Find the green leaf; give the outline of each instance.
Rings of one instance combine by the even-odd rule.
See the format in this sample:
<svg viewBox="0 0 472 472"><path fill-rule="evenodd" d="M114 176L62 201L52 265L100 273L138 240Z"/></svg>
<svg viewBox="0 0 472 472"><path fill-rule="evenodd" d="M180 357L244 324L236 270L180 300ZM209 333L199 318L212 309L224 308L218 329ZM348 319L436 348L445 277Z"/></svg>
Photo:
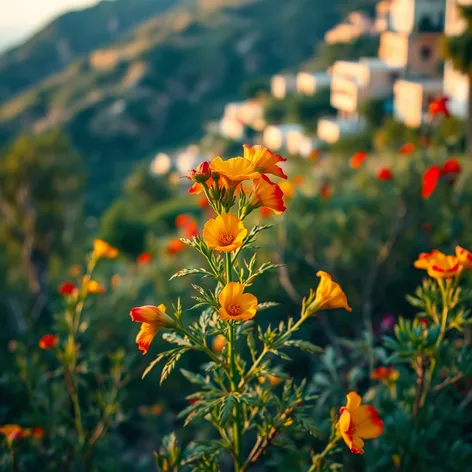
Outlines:
<svg viewBox="0 0 472 472"><path fill-rule="evenodd" d="M229 417L233 409L235 402L235 400L234 395L230 394L224 398L219 417L221 424L225 423L226 421Z"/></svg>
<svg viewBox="0 0 472 472"><path fill-rule="evenodd" d="M199 374L194 373L189 371L185 369L180 369L180 371L185 378L190 382L193 384L207 386L210 384L209 379L206 378Z"/></svg>
<svg viewBox="0 0 472 472"><path fill-rule="evenodd" d="M182 337L175 333L164 333L162 336L163 339L170 343L177 344L177 345L190 347L192 346L188 340Z"/></svg>
<svg viewBox="0 0 472 472"><path fill-rule="evenodd" d="M175 367L177 363L183 354L187 349L185 348L181 348L170 356L162 371L160 381L160 386L164 382L171 373Z"/></svg>
<svg viewBox="0 0 472 472"><path fill-rule="evenodd" d="M285 342L285 346L291 346L312 354L319 354L324 352L324 350L320 347L315 345L308 341L298 340L290 340Z"/></svg>
<svg viewBox="0 0 472 472"><path fill-rule="evenodd" d="M208 277L212 277L214 275L213 274L203 268L196 268L192 269L183 269L177 272L173 275L171 277L169 280L173 280L173 279L187 276L191 275L198 274L202 275L202 278Z"/></svg>

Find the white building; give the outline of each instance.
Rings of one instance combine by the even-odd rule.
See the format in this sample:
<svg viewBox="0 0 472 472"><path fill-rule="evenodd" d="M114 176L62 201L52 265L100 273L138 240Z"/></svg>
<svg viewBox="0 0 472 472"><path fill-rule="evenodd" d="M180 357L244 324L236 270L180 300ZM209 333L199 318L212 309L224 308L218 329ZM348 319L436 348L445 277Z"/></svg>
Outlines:
<svg viewBox="0 0 472 472"><path fill-rule="evenodd" d="M271 125L266 127L263 133L263 144L270 149L274 151L277 151L283 148L287 150L287 139L288 135L295 132L302 133L304 128L298 124L283 124L281 125Z"/></svg>
<svg viewBox="0 0 472 472"><path fill-rule="evenodd" d="M394 115L395 119L404 123L410 127L418 127L422 125L427 114L429 104L442 93L443 83L442 79L433 79L403 80L399 80L395 83L394 90Z"/></svg>
<svg viewBox="0 0 472 472"><path fill-rule="evenodd" d="M283 99L288 95L296 91L296 85L297 83L295 74L287 74L283 75L279 74L272 77L271 82L271 92L273 96L279 99Z"/></svg>
<svg viewBox="0 0 472 472"><path fill-rule="evenodd" d="M236 141L242 141L245 136L245 132L246 128L244 124L239 118L235 118L231 116L225 116L219 121L219 134L224 137Z"/></svg>
<svg viewBox="0 0 472 472"><path fill-rule="evenodd" d="M318 73L298 72L296 79L296 84L297 92L301 94L308 95L313 95L321 90L325 89L330 87L331 83L331 76L327 73Z"/></svg>
<svg viewBox="0 0 472 472"><path fill-rule="evenodd" d="M462 118L467 118L468 110L468 104L469 84L467 76L454 69L450 62L446 62L444 68L444 82L443 92L445 96L449 97L448 107L451 113L456 116ZM464 20L461 16L457 5L472 5L472 0L447 0L446 13L445 32L446 36L453 36L461 34L464 30L466 25Z"/></svg>
<svg viewBox="0 0 472 472"><path fill-rule="evenodd" d="M390 8L389 17L390 29L396 32L406 34L411 34L418 31L434 31L438 32L442 31L444 23L445 0L392 0Z"/></svg>
<svg viewBox="0 0 472 472"><path fill-rule="evenodd" d="M351 118L345 119L337 117L327 117L319 120L318 125L317 134L319 139L329 144L335 143L344 137L356 134L366 129L366 123L361 119L355 119Z"/></svg>

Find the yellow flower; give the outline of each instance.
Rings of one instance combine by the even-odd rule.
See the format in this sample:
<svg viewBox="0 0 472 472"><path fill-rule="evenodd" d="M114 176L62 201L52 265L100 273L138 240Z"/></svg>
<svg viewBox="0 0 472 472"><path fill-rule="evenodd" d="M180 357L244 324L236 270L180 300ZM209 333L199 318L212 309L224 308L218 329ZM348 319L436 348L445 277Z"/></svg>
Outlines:
<svg viewBox="0 0 472 472"><path fill-rule="evenodd" d="M219 310L219 315L222 320L239 320L246 321L253 318L257 311L258 299L253 295L248 293L244 294L244 285L237 282L231 282L224 287L219 296L220 309Z"/></svg>
<svg viewBox="0 0 472 472"><path fill-rule="evenodd" d="M323 271L318 271L316 275L321 278L321 279L317 288L314 301L310 303L306 309L309 314L311 314L324 309L330 309L343 308L350 312L353 310L348 304L347 297L339 284L333 281L331 275Z"/></svg>
<svg viewBox="0 0 472 472"><path fill-rule="evenodd" d="M138 346L139 350L143 351L143 355L146 354L152 341L159 330L164 327L172 325L173 323L172 319L166 314L166 306L162 304L158 306L154 306L150 305L132 308L130 312L130 316L133 321L142 323L140 330L136 338L136 342Z"/></svg>
<svg viewBox="0 0 472 472"><path fill-rule="evenodd" d="M463 268L463 269L472 270L472 253L469 251L465 249L460 246L456 246L456 257L458 258L459 262Z"/></svg>
<svg viewBox="0 0 472 472"><path fill-rule="evenodd" d="M429 276L438 279L454 277L454 276L459 275L463 267L460 263L458 257L451 255L447 255L437 250L434 250L429 253L421 253L418 258L414 263L415 268L427 270Z"/></svg>
<svg viewBox="0 0 472 472"><path fill-rule="evenodd" d="M229 159L225 161L220 157L216 157L211 163L211 170L219 175L221 181L225 187L236 187L241 182L245 180L251 180L260 177L259 172L255 171L254 164L250 161L242 157L237 157Z"/></svg>
<svg viewBox="0 0 472 472"><path fill-rule="evenodd" d="M339 431L346 444L354 454L363 454L364 439L373 439L379 437L383 431L383 423L374 407L367 405L361 406L361 398L356 392L350 392L347 396L347 402L346 407L342 407L340 410L341 415L337 425Z"/></svg>
<svg viewBox="0 0 472 472"><path fill-rule="evenodd" d="M270 181L268 177L262 174L261 178L254 179L254 186L253 199L251 203L252 207L257 208L261 207L270 209L277 214L282 214L286 209L283 198L284 194L280 187L276 184Z"/></svg>
<svg viewBox="0 0 472 472"><path fill-rule="evenodd" d="M102 294L106 292L106 291L105 287L98 282L94 280L89 280L88 283L85 279L84 282L87 294Z"/></svg>
<svg viewBox="0 0 472 472"><path fill-rule="evenodd" d="M232 214L223 214L214 219L208 220L204 226L202 235L205 242L210 248L220 252L230 252L240 248L247 234L247 230L242 221Z"/></svg>
<svg viewBox="0 0 472 472"><path fill-rule="evenodd" d="M97 259L102 258L115 259L118 255L118 250L112 246L108 243L100 239L96 239L94 242L93 253L93 257Z"/></svg>
<svg viewBox="0 0 472 472"><path fill-rule="evenodd" d="M287 178L282 169L277 164L285 161L288 159L283 158L279 155L273 153L267 148L261 145L250 146L246 144L244 146L244 158L252 163L256 172L263 174L270 174L282 178L287 179Z"/></svg>
<svg viewBox="0 0 472 472"><path fill-rule="evenodd" d="M226 339L224 335L220 334L213 338L212 345L212 350L217 354L221 353L226 345Z"/></svg>

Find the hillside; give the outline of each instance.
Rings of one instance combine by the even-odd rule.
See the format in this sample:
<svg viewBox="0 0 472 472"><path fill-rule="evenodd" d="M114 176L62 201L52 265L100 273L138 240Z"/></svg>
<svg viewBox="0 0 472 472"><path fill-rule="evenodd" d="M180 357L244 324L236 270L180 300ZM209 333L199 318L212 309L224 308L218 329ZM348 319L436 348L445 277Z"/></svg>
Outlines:
<svg viewBox="0 0 472 472"><path fill-rule="evenodd" d="M176 0L105 0L92 7L76 11L72 11L60 16L47 25L21 45L3 53L0 57L0 103L10 98L20 91L37 83L41 80L56 72L97 48L105 45L124 34L138 24L176 4Z"/></svg>
<svg viewBox="0 0 472 472"><path fill-rule="evenodd" d="M89 164L91 189L100 189L99 198L94 198L94 212L100 212L118 191L118 184L136 161L163 147L176 145L199 137L204 121L218 117L225 103L237 97L241 84L253 77L268 75L299 64L312 56L315 47L327 29L340 19L345 7L342 0L327 3L319 0L221 0L217 3L209 0L200 0L199 4L174 9L139 26L127 38L76 62L62 72L0 107L0 141L5 142L20 131L41 131L58 126L65 127Z"/></svg>

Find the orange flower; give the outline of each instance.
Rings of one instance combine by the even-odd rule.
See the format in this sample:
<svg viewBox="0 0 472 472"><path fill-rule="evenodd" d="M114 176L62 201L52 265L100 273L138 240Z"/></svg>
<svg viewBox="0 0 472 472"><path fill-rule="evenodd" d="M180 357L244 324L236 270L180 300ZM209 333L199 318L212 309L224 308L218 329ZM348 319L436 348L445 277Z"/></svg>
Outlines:
<svg viewBox="0 0 472 472"><path fill-rule="evenodd" d="M309 158L310 160L315 161L319 158L321 151L320 149L315 149L310 153Z"/></svg>
<svg viewBox="0 0 472 472"><path fill-rule="evenodd" d="M244 151L244 158L250 161L253 165L254 170L262 174L270 174L287 180L287 177L278 165L281 162L285 162L287 159L273 153L267 148L261 145L257 145L251 146L247 144L243 145Z"/></svg>
<svg viewBox="0 0 472 472"><path fill-rule="evenodd" d="M217 354L221 353L226 345L226 338L224 335L220 334L213 338L212 345L212 350Z"/></svg>
<svg viewBox="0 0 472 472"><path fill-rule="evenodd" d="M399 152L403 155L407 155L411 154L416 151L416 146L412 143L408 143L400 147Z"/></svg>
<svg viewBox="0 0 472 472"><path fill-rule="evenodd" d="M46 334L48 335L45 335L40 339L38 344L40 348L46 350L50 349L54 349L57 347L58 343L58 336L50 334Z"/></svg>
<svg viewBox="0 0 472 472"><path fill-rule="evenodd" d="M371 375L372 380L385 381L389 383L392 383L397 381L399 376L399 372L395 369L391 367L385 367L381 366L376 369Z"/></svg>
<svg viewBox="0 0 472 472"><path fill-rule="evenodd" d="M161 328L170 326L174 324L172 319L166 314L166 306L162 304L158 306L154 306L150 305L132 308L130 315L132 321L142 323L140 330L136 338L136 342L138 346L139 350L143 351L143 355L147 353L151 343L157 333Z"/></svg>
<svg viewBox="0 0 472 472"><path fill-rule="evenodd" d="M137 260L137 264L140 265L147 264L152 261L152 254L149 252L144 252L138 256Z"/></svg>
<svg viewBox="0 0 472 472"><path fill-rule="evenodd" d="M293 185L297 187L297 186L301 186L304 182L304 177L302 175L298 175L293 178Z"/></svg>
<svg viewBox="0 0 472 472"><path fill-rule="evenodd" d="M74 293L75 293L76 289L77 289L74 283L72 282L64 282L64 283L60 285L58 290L60 294L65 295L70 295Z"/></svg>
<svg viewBox="0 0 472 472"><path fill-rule="evenodd" d="M97 259L102 258L115 259L118 255L118 250L110 245L110 244L100 239L95 239L93 247L93 257Z"/></svg>
<svg viewBox="0 0 472 472"><path fill-rule="evenodd" d="M278 385L284 380L279 377L277 377L273 375L268 375L268 377L264 377L262 376L258 377L258 380L260 384L263 384L268 380L271 386L274 387L278 386Z"/></svg>
<svg viewBox="0 0 472 472"><path fill-rule="evenodd" d="M23 429L21 426L14 424L9 424L0 426L0 434L4 436L8 444L12 444L16 440L29 436L27 429Z"/></svg>
<svg viewBox="0 0 472 472"><path fill-rule="evenodd" d="M323 271L318 271L316 275L321 278L321 280L316 291L314 301L310 302L306 308L307 313L311 314L324 309L330 309L343 308L350 312L352 311L351 307L348 304L347 297L339 284L333 281L331 275ZM312 292L309 297L312 298L313 294Z"/></svg>
<svg viewBox="0 0 472 472"><path fill-rule="evenodd" d="M81 275L82 269L80 265L74 265L70 268L69 272L69 276L70 275L73 277L78 277Z"/></svg>
<svg viewBox="0 0 472 472"><path fill-rule="evenodd" d="M164 409L164 405L162 404L155 404L150 407L150 414L154 415L155 416L159 416L163 413Z"/></svg>
<svg viewBox="0 0 472 472"><path fill-rule="evenodd" d="M456 246L455 250L456 252L456 256L460 264L463 268L463 269L472 270L472 253L469 251L465 249L460 246Z"/></svg>
<svg viewBox="0 0 472 472"><path fill-rule="evenodd" d="M241 220L234 215L229 213L217 216L215 219L211 219L206 222L203 229L203 238L206 244L211 248L220 252L230 252L235 250L242 246L243 241L247 234L247 230Z"/></svg>
<svg viewBox="0 0 472 472"><path fill-rule="evenodd" d="M255 170L254 163L242 157L237 157L229 159L225 161L220 157L216 157L211 163L211 167L213 172L217 173L220 177L220 180L225 187L234 188L241 182L245 180L251 180L260 177L260 173Z"/></svg>
<svg viewBox="0 0 472 472"><path fill-rule="evenodd" d="M90 280L88 281L84 280L85 289L87 294L102 294L106 292L106 291L105 287L95 280Z"/></svg>
<svg viewBox="0 0 472 472"><path fill-rule="evenodd" d="M245 287L241 283L235 282L229 282L219 294L219 302L220 304L219 315L222 320L239 320L246 321L253 318L257 311L258 300L254 295L247 293L243 293Z"/></svg>
<svg viewBox="0 0 472 472"><path fill-rule="evenodd" d="M389 181L393 179L393 175L390 169L388 168L383 168L379 170L377 174L377 179L381 181Z"/></svg>
<svg viewBox="0 0 472 472"><path fill-rule="evenodd" d="M423 175L422 180L422 195L423 199L428 199L435 191L441 176L441 170L438 166L434 165L426 170Z"/></svg>
<svg viewBox="0 0 472 472"><path fill-rule="evenodd" d="M365 152L357 152L351 157L350 162L350 167L353 169L359 169L367 157L367 153Z"/></svg>
<svg viewBox="0 0 472 472"><path fill-rule="evenodd" d="M333 192L332 191L332 190L328 184L324 183L321 187L320 192L321 197L325 199L330 198Z"/></svg>
<svg viewBox="0 0 472 472"><path fill-rule="evenodd" d="M357 454L363 454L364 439L373 439L379 437L383 431L383 423L374 407L367 405L361 406L361 398L356 392L350 392L347 396L347 402L346 406L340 409L341 415L338 422L337 427L344 441L352 453Z"/></svg>
<svg viewBox="0 0 472 472"><path fill-rule="evenodd" d="M433 117L440 115L444 115L447 119L451 116L447 105L449 101L449 98L445 96L437 98L430 103L428 108L429 114Z"/></svg>
<svg viewBox="0 0 472 472"><path fill-rule="evenodd" d="M250 205L254 208L265 207L277 214L282 214L286 209L283 198L284 194L279 185L272 182L270 180L266 175L261 175L261 178L254 179L254 187L253 198Z"/></svg>
<svg viewBox="0 0 472 472"><path fill-rule="evenodd" d="M186 246L184 242L183 242L178 238L173 238L169 243L166 249L167 254L176 254L182 251Z"/></svg>
<svg viewBox="0 0 472 472"><path fill-rule="evenodd" d="M182 228L186 226L192 220L190 216L186 214L180 214L182 215L178 215L175 219L175 226L179 228Z"/></svg>
<svg viewBox="0 0 472 472"><path fill-rule="evenodd" d="M463 268L459 262L458 257L451 255L446 255L438 250L434 250L429 253L421 253L418 258L414 263L415 268L427 270L429 276L438 279L453 277L459 275Z"/></svg>

